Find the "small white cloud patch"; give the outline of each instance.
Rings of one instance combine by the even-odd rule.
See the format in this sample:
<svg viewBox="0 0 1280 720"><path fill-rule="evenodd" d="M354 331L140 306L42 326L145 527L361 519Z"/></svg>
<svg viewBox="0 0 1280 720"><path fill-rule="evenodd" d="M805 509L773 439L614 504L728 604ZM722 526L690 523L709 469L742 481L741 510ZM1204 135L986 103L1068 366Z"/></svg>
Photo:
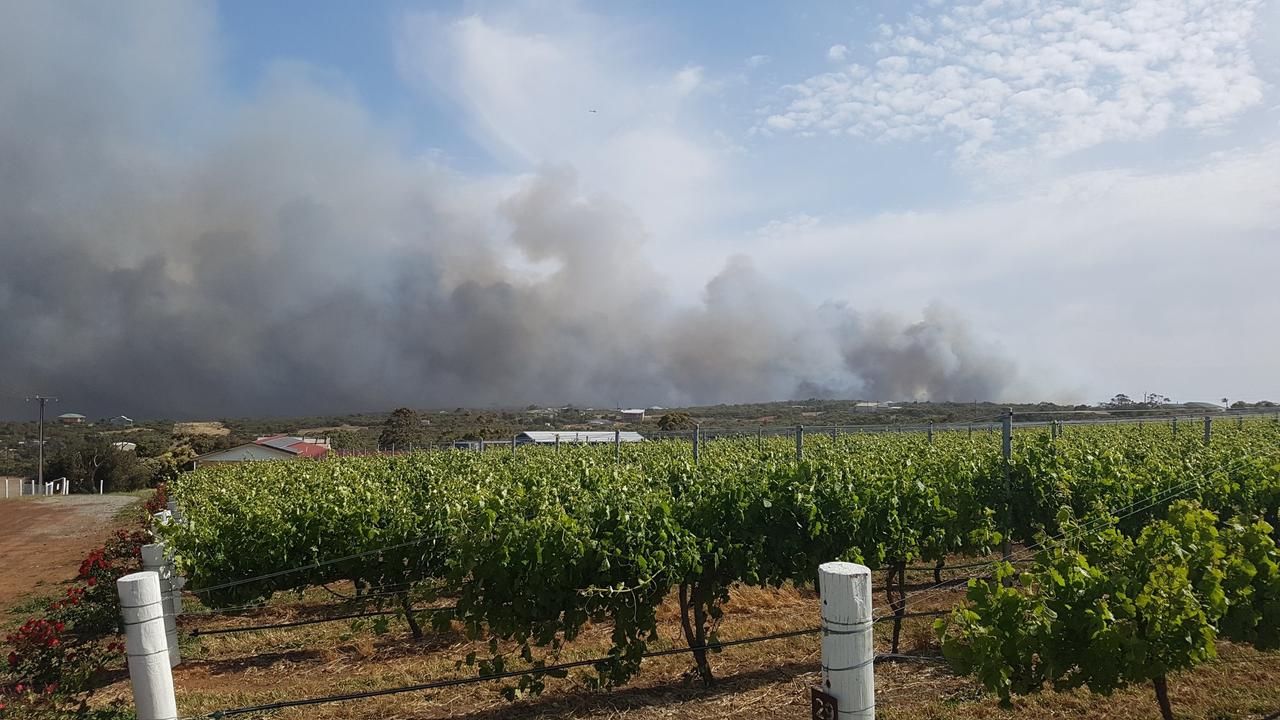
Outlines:
<svg viewBox="0 0 1280 720"><path fill-rule="evenodd" d="M792 96L784 109L765 115L768 129L846 134L888 142L948 137L955 141L960 159L993 164L1016 157L1056 158L1109 141L1142 140L1172 127L1207 129L1226 124L1263 99L1263 86L1248 48L1261 0L1096 0L1084 3L1044 3L1037 0L993 0L954 7L931 16L913 16L900 25L879 27L872 62L814 76L787 88ZM846 45L830 47L827 59L842 63L850 55Z"/></svg>

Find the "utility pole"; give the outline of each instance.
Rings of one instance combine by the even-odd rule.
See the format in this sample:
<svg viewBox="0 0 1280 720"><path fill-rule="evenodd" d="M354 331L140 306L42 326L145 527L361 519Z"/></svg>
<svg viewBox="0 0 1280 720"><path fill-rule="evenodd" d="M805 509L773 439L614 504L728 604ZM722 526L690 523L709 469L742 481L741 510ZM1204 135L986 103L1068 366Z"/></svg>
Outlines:
<svg viewBox="0 0 1280 720"><path fill-rule="evenodd" d="M43 459L45 443L44 442L43 427L44 413L46 404L50 401L57 402L57 397L34 395L36 396L25 398L29 402L34 401L38 402L39 409L38 420L38 432L39 436L38 457L38 486L43 489Z"/></svg>

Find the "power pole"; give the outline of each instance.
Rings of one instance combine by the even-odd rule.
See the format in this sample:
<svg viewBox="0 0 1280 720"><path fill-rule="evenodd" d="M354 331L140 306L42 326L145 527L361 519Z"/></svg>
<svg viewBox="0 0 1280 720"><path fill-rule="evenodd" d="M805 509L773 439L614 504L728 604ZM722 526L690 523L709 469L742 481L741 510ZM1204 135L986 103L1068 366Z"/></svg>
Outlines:
<svg viewBox="0 0 1280 720"><path fill-rule="evenodd" d="M38 452L38 486L43 489L43 462L44 446L43 423L45 407L48 401L58 402L58 397L36 395L25 399L29 402L34 400L38 402L39 407L38 424L39 441Z"/></svg>

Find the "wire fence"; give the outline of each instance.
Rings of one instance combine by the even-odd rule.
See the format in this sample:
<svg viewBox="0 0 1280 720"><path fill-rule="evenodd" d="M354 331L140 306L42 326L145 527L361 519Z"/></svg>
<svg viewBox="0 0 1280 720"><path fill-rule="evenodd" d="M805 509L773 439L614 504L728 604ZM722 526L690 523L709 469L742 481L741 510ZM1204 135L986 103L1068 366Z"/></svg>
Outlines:
<svg viewBox="0 0 1280 720"><path fill-rule="evenodd" d="M349 457L405 456L425 452L448 451L515 451L528 446L552 446L628 444L639 441L679 441L699 443L723 439L764 439L824 436L833 438L877 434L998 433L1011 418L1013 431L1101 425L1144 425L1150 423L1167 423L1176 428L1180 424L1190 432L1189 424L1251 419L1270 419L1280 422L1280 408L1195 409L1177 408L1155 408L1133 409L1114 408L1103 410L1009 410L996 415L963 420L862 424L858 423L773 425L755 428L700 426L678 430L586 430L568 429L515 434L509 437L429 443L365 450L340 449L332 451L330 456Z"/></svg>
<svg viewBox="0 0 1280 720"><path fill-rule="evenodd" d="M206 716L214 719L277 711L282 709L340 702L484 683L516 678L560 673L579 668L602 666L617 661L614 657L604 656L469 677L451 678L395 687L283 701L218 710ZM639 656L646 659L709 651L717 651L737 646L814 635L824 632L824 627L817 626L738 639L706 643L701 645L665 649L645 652ZM873 662L905 661L946 662L941 656L915 655L895 653L881 653L874 656Z"/></svg>

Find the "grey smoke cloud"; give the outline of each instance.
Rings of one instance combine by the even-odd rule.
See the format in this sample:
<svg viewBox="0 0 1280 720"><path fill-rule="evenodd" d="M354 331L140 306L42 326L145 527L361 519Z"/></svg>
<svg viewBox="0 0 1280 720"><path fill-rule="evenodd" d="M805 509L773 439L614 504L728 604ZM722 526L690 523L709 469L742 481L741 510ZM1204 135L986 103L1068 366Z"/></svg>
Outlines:
<svg viewBox="0 0 1280 720"><path fill-rule="evenodd" d="M1001 395L1013 369L971 335L962 321L933 306L914 322L831 303L816 307L766 276L745 257L731 257L692 306L669 301L667 283L643 257L644 222L619 201L580 189L571 168L548 167L518 182L480 182L402 150L351 95L300 67L277 67L251 99L231 97L219 83L210 9L176 3L59 7L47 3L12 3L0 10L0 371L4 387L59 394L68 408L91 414L182 417L330 412L391 407L547 403L668 405L783 399L817 394L869 398L985 399ZM13 398L2 398L0 415L28 414Z"/></svg>

